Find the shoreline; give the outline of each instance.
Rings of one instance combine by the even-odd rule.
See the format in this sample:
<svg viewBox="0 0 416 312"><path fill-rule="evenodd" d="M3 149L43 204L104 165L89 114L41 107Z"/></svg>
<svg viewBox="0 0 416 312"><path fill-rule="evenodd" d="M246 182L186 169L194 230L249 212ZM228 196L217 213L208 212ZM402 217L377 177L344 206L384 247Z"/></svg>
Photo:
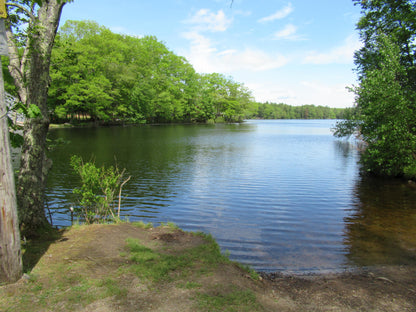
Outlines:
<svg viewBox="0 0 416 312"><path fill-rule="evenodd" d="M74 226L65 230L59 230L51 241L28 242L25 246L26 274L18 283L0 286L0 310L11 311L42 311L46 310L73 311L229 311L363 311L413 311L416 304L416 268L403 266L375 268L371 270L341 273L299 275L276 273L268 274L258 273L230 260L221 253L218 245L210 235L186 232L172 225L153 226L139 223L114 224ZM28 251L33 253L31 259Z"/></svg>

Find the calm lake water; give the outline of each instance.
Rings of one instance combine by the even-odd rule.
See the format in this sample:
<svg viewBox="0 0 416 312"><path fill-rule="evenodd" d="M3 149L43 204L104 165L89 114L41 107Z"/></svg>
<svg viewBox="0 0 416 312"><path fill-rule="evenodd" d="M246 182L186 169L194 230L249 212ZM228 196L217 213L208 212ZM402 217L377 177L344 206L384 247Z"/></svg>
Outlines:
<svg viewBox="0 0 416 312"><path fill-rule="evenodd" d="M97 165L118 163L132 178L123 188L122 215L133 221L141 220L155 224L171 221L186 230L211 233L217 240L223 251L228 250L231 258L262 271L279 271L297 273L337 271L362 266L416 263L416 188L397 180L379 180L360 177L358 164L359 154L353 142L335 139L329 130L336 122L331 120L275 120L271 121L249 121L242 124L216 125L171 125L50 130L51 137L69 140L69 144L56 148L50 155L54 162L47 190L49 206L53 212L53 225L70 225L69 207L74 203L72 189L80 184L69 166L70 155L77 154L88 160L94 157Z"/></svg>

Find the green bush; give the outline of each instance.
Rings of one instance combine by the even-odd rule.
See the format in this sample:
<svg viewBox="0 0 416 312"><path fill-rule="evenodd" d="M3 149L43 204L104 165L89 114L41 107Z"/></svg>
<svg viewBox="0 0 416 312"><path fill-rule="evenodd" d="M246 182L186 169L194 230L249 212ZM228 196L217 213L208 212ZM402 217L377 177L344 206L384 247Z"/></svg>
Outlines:
<svg viewBox="0 0 416 312"><path fill-rule="evenodd" d="M84 162L81 157L75 155L71 157L71 166L79 175L81 179L81 186L73 189L73 193L76 195L78 203L74 210L75 215L83 220L88 224L112 221L119 219L120 215L121 187L130 179L130 177L123 181L124 170L120 172L117 166L111 166L107 168L103 166L100 168L96 167L94 161ZM116 204L116 192L119 191L118 200L118 209L117 216L115 212Z"/></svg>

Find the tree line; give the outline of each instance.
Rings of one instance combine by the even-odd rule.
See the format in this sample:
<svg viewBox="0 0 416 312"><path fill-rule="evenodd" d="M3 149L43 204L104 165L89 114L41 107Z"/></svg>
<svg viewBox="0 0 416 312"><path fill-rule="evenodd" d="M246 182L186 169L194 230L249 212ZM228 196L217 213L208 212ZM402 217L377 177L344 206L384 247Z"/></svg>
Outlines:
<svg viewBox="0 0 416 312"><path fill-rule="evenodd" d="M346 109L342 108L331 108L327 106L318 106L309 104L309 105L293 106L286 104L282 103L278 103L280 104L265 102L267 103L257 103L257 108L254 115L248 116L249 118L270 119L343 119Z"/></svg>
<svg viewBox="0 0 416 312"><path fill-rule="evenodd" d="M92 21L67 21L58 33L52 53L50 74L51 82L49 89L48 104L52 121L58 123L70 121L74 122L87 120L108 123L216 122L237 122L250 118L279 119L308 119L341 118L343 110L320 106L308 105L293 107L285 104L257 103L248 88L231 78L218 73L198 74L185 58L175 54L154 36L148 36L141 38L113 33L108 29Z"/></svg>
<svg viewBox="0 0 416 312"><path fill-rule="evenodd" d="M130 122L134 123L145 122L149 123L170 122L205 122L209 120L222 119L226 121L241 121L253 100L251 93L243 84L236 82L231 78L218 74L198 74L185 58L176 55L154 36L148 36L141 38L113 33L108 29L92 21L67 21L58 33L52 53L50 74L51 80L49 91L48 103L53 123L81 119L106 122Z"/></svg>

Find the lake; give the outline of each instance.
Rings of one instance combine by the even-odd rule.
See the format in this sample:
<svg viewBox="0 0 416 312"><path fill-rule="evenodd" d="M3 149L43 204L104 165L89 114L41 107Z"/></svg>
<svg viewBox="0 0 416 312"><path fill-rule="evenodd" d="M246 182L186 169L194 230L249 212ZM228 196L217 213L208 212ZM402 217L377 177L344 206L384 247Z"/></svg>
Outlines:
<svg viewBox="0 0 416 312"><path fill-rule="evenodd" d="M240 124L196 125L153 125L121 127L54 129L50 131L50 138L61 138L71 142L53 150L50 154L54 164L48 180L47 197L55 226L70 225L69 207L74 204L72 189L79 185L79 180L69 166L70 156L76 154L87 160L94 158L97 165L110 165L117 161L119 168L125 168L131 179L123 188L122 215L132 221L151 222L156 225L162 222L173 222L183 229L211 233L217 240L223 251L227 251L232 259L248 265L261 272L310 273L335 272L364 266L381 265L414 265L416 261L416 188L404 181L373 179L359 175L359 152L352 140L340 140L333 137L330 129L336 122L332 120L264 120L244 122Z"/></svg>

